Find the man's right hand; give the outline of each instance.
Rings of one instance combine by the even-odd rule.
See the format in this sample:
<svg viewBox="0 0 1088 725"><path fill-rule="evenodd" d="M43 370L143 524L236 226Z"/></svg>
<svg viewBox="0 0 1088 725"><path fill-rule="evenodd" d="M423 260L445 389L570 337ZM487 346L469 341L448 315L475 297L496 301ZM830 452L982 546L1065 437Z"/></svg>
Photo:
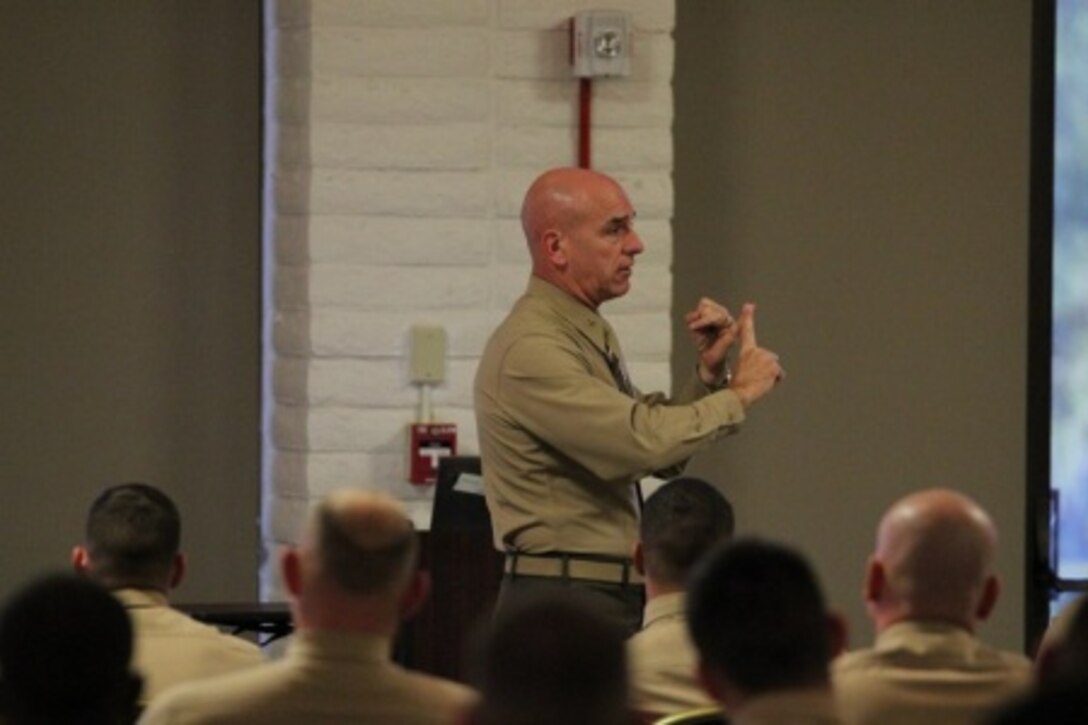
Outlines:
<svg viewBox="0 0 1088 725"><path fill-rule="evenodd" d="M740 343L739 354L729 387L737 396L746 408L770 391L778 381L785 377L785 372L779 363L778 355L758 346L755 329L755 304L748 303L743 306L738 322Z"/></svg>

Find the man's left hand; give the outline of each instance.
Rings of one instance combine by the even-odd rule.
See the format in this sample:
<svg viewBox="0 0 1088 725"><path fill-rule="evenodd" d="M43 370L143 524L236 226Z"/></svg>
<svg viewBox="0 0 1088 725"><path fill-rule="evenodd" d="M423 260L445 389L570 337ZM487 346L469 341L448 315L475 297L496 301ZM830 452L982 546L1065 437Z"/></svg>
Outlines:
<svg viewBox="0 0 1088 725"><path fill-rule="evenodd" d="M698 373L702 381L708 385L716 385L722 382L728 350L737 338L739 329L733 317L725 307L711 299L704 297L699 302L696 307L685 315L685 321L698 351Z"/></svg>

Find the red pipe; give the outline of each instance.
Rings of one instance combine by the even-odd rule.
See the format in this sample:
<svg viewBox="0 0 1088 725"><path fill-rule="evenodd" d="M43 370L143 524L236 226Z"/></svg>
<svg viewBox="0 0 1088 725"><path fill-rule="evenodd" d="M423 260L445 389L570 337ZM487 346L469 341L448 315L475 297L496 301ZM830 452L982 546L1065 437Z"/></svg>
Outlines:
<svg viewBox="0 0 1088 725"><path fill-rule="evenodd" d="M578 167L590 169L591 163L591 153L590 140L591 118L592 82L591 78L585 77L579 79L579 126L578 149Z"/></svg>

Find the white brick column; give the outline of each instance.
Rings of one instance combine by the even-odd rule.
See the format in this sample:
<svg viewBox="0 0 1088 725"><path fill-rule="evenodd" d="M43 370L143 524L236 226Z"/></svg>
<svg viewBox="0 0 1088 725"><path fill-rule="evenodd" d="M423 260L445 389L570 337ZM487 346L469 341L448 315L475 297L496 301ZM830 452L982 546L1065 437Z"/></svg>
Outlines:
<svg viewBox="0 0 1088 725"><path fill-rule="evenodd" d="M576 11L600 6L579 0L268 0L269 72L266 261L271 283L270 407L263 529L267 548L295 540L310 501L345 486L387 491L405 501L421 526L428 525L431 490L407 483L407 425L415 419L418 392L408 379L408 331L412 324L442 325L448 332L447 382L434 389L435 419L458 424L460 453L477 452L471 390L478 356L488 335L527 283L528 263L517 217L524 188L542 169L575 163L577 83L567 68L566 20ZM673 0L615 0L607 6L632 13L635 29L632 77L595 82L593 165L624 183L639 213L638 228L647 244L629 295L604 309L623 340L634 380L643 390L668 387L671 313L672 116ZM264 595L279 596L272 572L265 567Z"/></svg>

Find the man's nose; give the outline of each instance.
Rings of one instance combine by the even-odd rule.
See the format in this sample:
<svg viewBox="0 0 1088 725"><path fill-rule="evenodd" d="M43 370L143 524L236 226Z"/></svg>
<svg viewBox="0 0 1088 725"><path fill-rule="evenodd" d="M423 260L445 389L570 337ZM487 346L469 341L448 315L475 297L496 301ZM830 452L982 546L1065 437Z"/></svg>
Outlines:
<svg viewBox="0 0 1088 725"><path fill-rule="evenodd" d="M645 248L641 239L637 232L632 231L626 236L624 252L632 256L642 253Z"/></svg>

